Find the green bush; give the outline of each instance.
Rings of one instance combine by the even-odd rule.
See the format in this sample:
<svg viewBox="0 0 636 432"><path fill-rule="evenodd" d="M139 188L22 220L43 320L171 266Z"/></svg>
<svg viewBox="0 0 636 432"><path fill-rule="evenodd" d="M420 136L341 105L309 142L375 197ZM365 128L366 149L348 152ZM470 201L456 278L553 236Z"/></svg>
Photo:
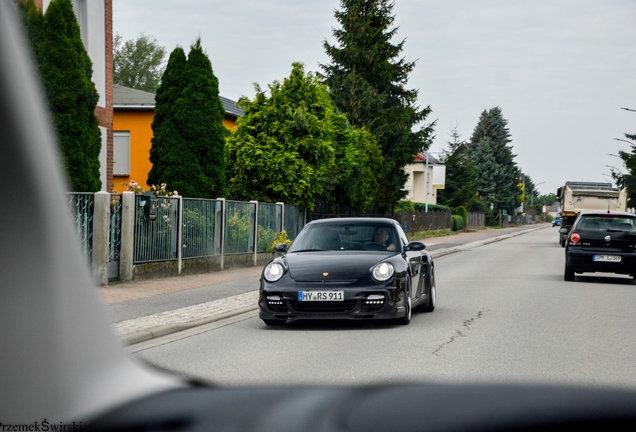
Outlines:
<svg viewBox="0 0 636 432"><path fill-rule="evenodd" d="M413 203L412 201L406 200L400 200L402 201L398 201L394 207L394 211L398 213L405 211L415 211L416 209L415 204L420 204L418 203Z"/></svg>
<svg viewBox="0 0 636 432"><path fill-rule="evenodd" d="M293 241L289 239L287 235L286 230L284 230L280 232L280 233L272 243L271 248L272 251L276 245L281 244L283 243L289 245L287 246L291 246L292 242Z"/></svg>
<svg viewBox="0 0 636 432"><path fill-rule="evenodd" d="M464 219L459 215L452 215L451 218L452 227L452 231L458 231L464 228Z"/></svg>
<svg viewBox="0 0 636 432"><path fill-rule="evenodd" d="M466 207L462 206L458 206L460 207L457 207L457 214L463 218L464 226L468 225L467 224L467 212L468 214Z"/></svg>

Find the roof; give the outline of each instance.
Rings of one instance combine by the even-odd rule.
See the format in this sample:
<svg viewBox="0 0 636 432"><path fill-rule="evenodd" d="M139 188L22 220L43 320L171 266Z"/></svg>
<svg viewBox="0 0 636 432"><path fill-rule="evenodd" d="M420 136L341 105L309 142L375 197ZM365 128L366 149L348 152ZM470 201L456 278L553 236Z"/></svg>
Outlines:
<svg viewBox="0 0 636 432"><path fill-rule="evenodd" d="M308 222L307 225L325 224L340 223L338 224L347 223L380 223L393 224L398 223L393 219L386 218L380 217L335 217L331 218L318 219Z"/></svg>
<svg viewBox="0 0 636 432"><path fill-rule="evenodd" d="M155 106L155 94L115 84L113 85L114 105L114 109L141 110L154 110ZM227 117L237 118L244 115L244 110L236 106L236 102L222 96L219 96L224 108Z"/></svg>
<svg viewBox="0 0 636 432"><path fill-rule="evenodd" d="M426 154L428 154L428 161L429 165L435 165L440 164L440 161L429 152L418 152L414 157L414 162L417 163L422 163L420 162L426 163Z"/></svg>

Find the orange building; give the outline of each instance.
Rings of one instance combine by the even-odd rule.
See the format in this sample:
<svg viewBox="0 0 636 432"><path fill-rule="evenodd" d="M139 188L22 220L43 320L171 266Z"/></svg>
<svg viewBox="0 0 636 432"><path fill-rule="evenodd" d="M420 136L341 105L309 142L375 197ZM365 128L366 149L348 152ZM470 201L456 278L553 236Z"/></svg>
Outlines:
<svg viewBox="0 0 636 432"><path fill-rule="evenodd" d="M155 105L154 94L114 84L113 89L114 96L113 113L113 192L123 192L130 181L135 180L143 189L148 189L146 182L152 165L149 159L151 144L153 133L151 127L155 112ZM224 97L220 97L225 110L224 126L232 130L236 127L236 120L243 115L243 110L236 106L235 102Z"/></svg>

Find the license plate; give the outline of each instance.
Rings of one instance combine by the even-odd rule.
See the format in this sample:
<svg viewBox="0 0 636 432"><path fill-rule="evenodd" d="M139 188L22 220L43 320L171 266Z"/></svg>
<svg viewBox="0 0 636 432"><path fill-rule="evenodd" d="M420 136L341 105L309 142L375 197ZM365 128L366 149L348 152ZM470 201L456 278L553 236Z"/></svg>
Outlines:
<svg viewBox="0 0 636 432"><path fill-rule="evenodd" d="M622 258L621 256L611 255L593 255L593 260L597 262L621 262Z"/></svg>
<svg viewBox="0 0 636 432"><path fill-rule="evenodd" d="M344 291L298 291L298 302L309 301L344 301Z"/></svg>

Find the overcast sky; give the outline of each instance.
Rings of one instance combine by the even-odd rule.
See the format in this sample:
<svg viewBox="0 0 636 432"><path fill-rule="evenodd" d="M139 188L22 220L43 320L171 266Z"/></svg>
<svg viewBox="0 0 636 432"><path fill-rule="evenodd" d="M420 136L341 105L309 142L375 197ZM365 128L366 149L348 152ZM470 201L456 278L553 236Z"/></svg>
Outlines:
<svg viewBox="0 0 636 432"><path fill-rule="evenodd" d="M404 55L408 61L418 60L407 87L419 90L419 105L432 107L431 121L437 120L436 135L431 151L440 151L448 140L451 128L457 125L462 138L469 139L483 109L499 106L508 120L516 162L533 180L541 193L553 192L566 181L610 181L608 164L624 170L621 160L611 155L630 146L612 138L625 138L623 133L636 133L636 112L623 111L621 107L636 108L636 0L443 0L396 0L394 11L399 29L395 42L406 39ZM221 95L236 100L241 96L254 97L253 82L263 86L289 76L292 62L301 61L309 71L319 71L318 65L329 62L322 45L324 40L333 41L332 28L338 27L333 12L340 4L339 0L236 0L232 1L200 0L113 0L114 28L125 40L137 38L141 32L152 35L170 52L178 45L187 50L196 38L200 37L219 80Z"/></svg>

